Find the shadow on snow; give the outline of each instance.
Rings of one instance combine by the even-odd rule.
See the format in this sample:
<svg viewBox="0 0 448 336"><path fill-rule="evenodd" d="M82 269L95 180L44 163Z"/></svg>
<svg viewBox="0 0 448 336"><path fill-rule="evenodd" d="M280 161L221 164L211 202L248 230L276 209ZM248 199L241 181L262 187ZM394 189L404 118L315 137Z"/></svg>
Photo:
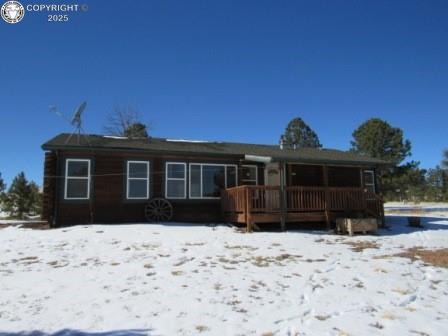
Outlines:
<svg viewBox="0 0 448 336"><path fill-rule="evenodd" d="M412 227L408 225L407 216L399 215L386 215L386 223L387 229L381 229L378 231L379 235L385 236L389 235L393 235L408 234L416 232L429 231L444 230L448 230L448 218L444 217L421 217L421 223L422 227Z"/></svg>

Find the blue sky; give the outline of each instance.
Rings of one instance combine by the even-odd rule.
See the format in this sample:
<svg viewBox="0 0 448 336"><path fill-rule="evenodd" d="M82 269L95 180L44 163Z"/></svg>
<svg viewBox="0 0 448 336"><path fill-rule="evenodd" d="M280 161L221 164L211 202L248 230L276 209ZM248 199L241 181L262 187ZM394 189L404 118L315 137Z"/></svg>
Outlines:
<svg viewBox="0 0 448 336"><path fill-rule="evenodd" d="M40 145L58 133L72 131L68 123L49 112L48 105L56 105L68 116L83 99L89 102L83 119L86 132L101 133L108 113L117 105L131 105L140 111L144 121L151 123L153 136L262 143L276 143L289 120L296 116L302 117L318 134L324 147L348 149L353 130L368 118L379 117L402 129L413 145L412 159L421 161L423 167L432 167L440 162L443 148L448 147L448 1L393 1L365 0L287 1L239 0L235 1L195 0L100 1L84 0L89 6L89 12L70 14L70 22L49 24L46 13L26 13L23 21L13 26L0 21L0 79L0 171L8 183L21 170L38 183L42 183L43 155ZM22 0L23 4L51 2Z"/></svg>

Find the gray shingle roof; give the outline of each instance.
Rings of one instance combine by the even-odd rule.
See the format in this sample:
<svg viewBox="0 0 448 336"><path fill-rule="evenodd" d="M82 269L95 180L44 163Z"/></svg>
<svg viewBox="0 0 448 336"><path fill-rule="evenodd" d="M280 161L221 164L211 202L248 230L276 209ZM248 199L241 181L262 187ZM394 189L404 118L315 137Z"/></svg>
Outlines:
<svg viewBox="0 0 448 336"><path fill-rule="evenodd" d="M66 144L69 134L60 134L42 145L43 150L64 149L111 150L139 151L157 153L209 155L212 156L241 156L248 155L270 157L275 161L281 161L311 163L348 164L359 165L369 165L371 166L388 164L385 161L350 152L331 149L299 148L295 150L291 149L280 149L278 145L267 145L239 143L172 140L161 138L137 139L133 139L95 135L81 136L79 143L76 134Z"/></svg>

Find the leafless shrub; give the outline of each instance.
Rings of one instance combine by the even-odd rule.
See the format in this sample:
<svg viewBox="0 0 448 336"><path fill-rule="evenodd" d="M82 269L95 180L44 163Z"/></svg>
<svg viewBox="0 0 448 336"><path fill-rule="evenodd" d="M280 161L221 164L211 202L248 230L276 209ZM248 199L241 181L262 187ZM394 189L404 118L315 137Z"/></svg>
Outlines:
<svg viewBox="0 0 448 336"><path fill-rule="evenodd" d="M107 117L106 125L104 127L104 132L109 135L116 136L143 137L148 137L146 131L149 127L141 121L140 116L138 112L134 107L130 106L115 106L113 110ZM139 125L143 126L138 129L136 133L130 131L135 125Z"/></svg>

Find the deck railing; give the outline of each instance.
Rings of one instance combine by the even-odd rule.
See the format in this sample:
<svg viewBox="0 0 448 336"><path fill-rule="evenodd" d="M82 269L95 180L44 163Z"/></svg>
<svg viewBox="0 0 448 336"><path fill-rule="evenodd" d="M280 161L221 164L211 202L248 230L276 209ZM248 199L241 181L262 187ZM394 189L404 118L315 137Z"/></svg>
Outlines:
<svg viewBox="0 0 448 336"><path fill-rule="evenodd" d="M368 213L372 216L379 218L383 217L383 200L377 195L361 188L309 187L290 186L292 187L285 187L285 208L286 212L334 212L363 211ZM282 209L281 202L282 204L281 190L279 186L240 186L231 188L222 191L222 209L224 213L280 213Z"/></svg>

